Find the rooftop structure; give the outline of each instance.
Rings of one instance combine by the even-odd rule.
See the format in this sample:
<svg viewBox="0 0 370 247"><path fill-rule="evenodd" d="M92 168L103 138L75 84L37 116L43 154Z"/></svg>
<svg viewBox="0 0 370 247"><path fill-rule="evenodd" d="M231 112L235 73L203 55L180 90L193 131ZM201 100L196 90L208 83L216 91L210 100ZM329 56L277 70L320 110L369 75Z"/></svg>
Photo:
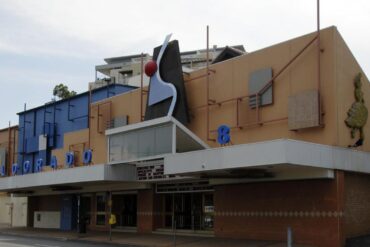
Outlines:
<svg viewBox="0 0 370 247"><path fill-rule="evenodd" d="M104 60L106 64L95 66L96 76L95 82L91 83L92 88L103 86L109 83L114 83L139 87L141 86L141 75L144 68L142 67L153 58L148 53L144 54L135 54L135 55L106 58ZM181 55L181 62L183 66L183 71L187 73L199 69L206 67L206 49L197 50L182 52ZM244 45L238 45L236 46L219 47L215 46L209 52L209 62L217 62L241 55L245 53ZM149 81L149 77L143 74L143 85L148 87ZM104 76L103 78L99 78L98 73Z"/></svg>

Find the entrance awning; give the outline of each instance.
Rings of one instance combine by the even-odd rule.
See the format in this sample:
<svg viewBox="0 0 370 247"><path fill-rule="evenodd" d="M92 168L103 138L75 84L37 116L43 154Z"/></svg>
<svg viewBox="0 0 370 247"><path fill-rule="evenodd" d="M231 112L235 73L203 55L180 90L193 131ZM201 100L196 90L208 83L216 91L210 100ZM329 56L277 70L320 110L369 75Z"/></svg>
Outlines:
<svg viewBox="0 0 370 247"><path fill-rule="evenodd" d="M370 159L370 153L344 148L300 141L287 139L281 139L277 140L267 141L262 142L229 146L166 156L164 160L164 173L168 175L183 175L217 180L222 179L230 179L248 181L259 181L322 178L333 178L335 169L357 172L370 173L370 167L368 163Z"/></svg>
<svg viewBox="0 0 370 247"><path fill-rule="evenodd" d="M52 171L6 177L0 179L0 191L6 191L10 192L19 191L31 191L37 189L48 187L59 189L67 188L68 186L72 187L81 184L94 184L112 182L125 182L136 181L136 168L133 166L114 167L105 165L91 165L81 167L69 168Z"/></svg>
<svg viewBox="0 0 370 247"><path fill-rule="evenodd" d="M105 134L108 138L108 164L127 164L141 161L162 159L168 154L181 153L207 149L209 146L182 124L174 118L169 116L150 120L106 130Z"/></svg>

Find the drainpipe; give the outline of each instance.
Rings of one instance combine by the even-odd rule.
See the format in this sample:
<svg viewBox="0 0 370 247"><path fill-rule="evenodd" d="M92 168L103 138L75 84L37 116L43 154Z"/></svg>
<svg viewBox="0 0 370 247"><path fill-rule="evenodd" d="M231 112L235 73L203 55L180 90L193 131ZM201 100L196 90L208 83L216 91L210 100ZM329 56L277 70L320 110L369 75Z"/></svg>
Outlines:
<svg viewBox="0 0 370 247"><path fill-rule="evenodd" d="M8 172L7 165L9 169L10 166L11 168L11 162L12 164L11 159L12 155L11 154L11 123L9 120L8 135L8 152L7 156L9 161L4 164L5 165L4 169L5 169L4 175L7 175Z"/></svg>

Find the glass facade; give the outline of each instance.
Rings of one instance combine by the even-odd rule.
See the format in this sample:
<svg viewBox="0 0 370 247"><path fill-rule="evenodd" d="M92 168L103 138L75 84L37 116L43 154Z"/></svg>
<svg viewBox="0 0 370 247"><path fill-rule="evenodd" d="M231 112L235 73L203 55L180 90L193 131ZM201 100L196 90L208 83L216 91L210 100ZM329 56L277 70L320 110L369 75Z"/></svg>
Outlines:
<svg viewBox="0 0 370 247"><path fill-rule="evenodd" d="M104 194L98 194L96 197L96 225L106 225L106 195Z"/></svg>
<svg viewBox="0 0 370 247"><path fill-rule="evenodd" d="M164 199L164 224L165 228L173 228L176 224L176 229L195 230L193 231L201 230L212 231L214 224L214 205L213 192L198 193L181 193L165 194Z"/></svg>
<svg viewBox="0 0 370 247"><path fill-rule="evenodd" d="M112 212L116 217L117 223L113 226L114 228L129 227L136 227L137 223L137 195L135 194L113 194L112 197Z"/></svg>
<svg viewBox="0 0 370 247"><path fill-rule="evenodd" d="M91 224L91 195L82 195L80 198L80 212L81 220L82 220L88 224Z"/></svg>
<svg viewBox="0 0 370 247"><path fill-rule="evenodd" d="M145 157L149 157L172 152L172 124L167 124L159 126L141 129L133 131L111 135L109 138L109 162L125 161L139 159Z"/></svg>

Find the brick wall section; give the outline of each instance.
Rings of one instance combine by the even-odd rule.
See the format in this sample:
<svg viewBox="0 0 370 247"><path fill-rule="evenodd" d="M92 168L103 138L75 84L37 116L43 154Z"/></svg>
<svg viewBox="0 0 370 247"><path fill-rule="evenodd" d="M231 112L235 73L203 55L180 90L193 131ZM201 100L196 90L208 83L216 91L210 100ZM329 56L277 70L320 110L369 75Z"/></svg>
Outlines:
<svg viewBox="0 0 370 247"><path fill-rule="evenodd" d="M164 227L164 218L162 214L164 209L163 200L163 195L155 193L154 187L153 189L143 190L138 190L137 213L137 232L142 233L150 233L156 229Z"/></svg>
<svg viewBox="0 0 370 247"><path fill-rule="evenodd" d="M361 236L370 234L370 175L363 174L349 173L345 173L345 212L344 210L345 216L344 227L346 236L347 238Z"/></svg>
<svg viewBox="0 0 370 247"><path fill-rule="evenodd" d="M154 192L151 188L147 190L139 190L138 192L137 217L137 232L142 233L150 233L153 231L154 223L154 218L152 214L153 213L154 205Z"/></svg>
<svg viewBox="0 0 370 247"><path fill-rule="evenodd" d="M338 247L343 246L344 241L343 232L343 218L341 215L343 208L343 196L344 184L342 172L336 172L336 179L295 181L269 182L217 186L215 190L215 225L214 229L216 237L224 237L286 241L287 229L288 226L292 227L294 239L294 243L310 244L315 246L326 247Z"/></svg>
<svg viewBox="0 0 370 247"><path fill-rule="evenodd" d="M60 195L50 195L46 196L32 196L28 198L35 204L35 210L33 211L61 211L61 199Z"/></svg>
<svg viewBox="0 0 370 247"><path fill-rule="evenodd" d="M33 227L34 217L34 212L37 211L37 197L28 197L28 202L27 207L28 205L27 216L27 227Z"/></svg>
<svg viewBox="0 0 370 247"><path fill-rule="evenodd" d="M33 227L34 217L34 212L37 211L60 211L61 209L61 199L59 195L52 195L48 196L32 196L28 197L28 209L27 226L29 227Z"/></svg>
<svg viewBox="0 0 370 247"><path fill-rule="evenodd" d="M154 194L154 223L153 230L160 228L164 228L165 225L163 213L165 208L164 203L164 195L162 194Z"/></svg>

